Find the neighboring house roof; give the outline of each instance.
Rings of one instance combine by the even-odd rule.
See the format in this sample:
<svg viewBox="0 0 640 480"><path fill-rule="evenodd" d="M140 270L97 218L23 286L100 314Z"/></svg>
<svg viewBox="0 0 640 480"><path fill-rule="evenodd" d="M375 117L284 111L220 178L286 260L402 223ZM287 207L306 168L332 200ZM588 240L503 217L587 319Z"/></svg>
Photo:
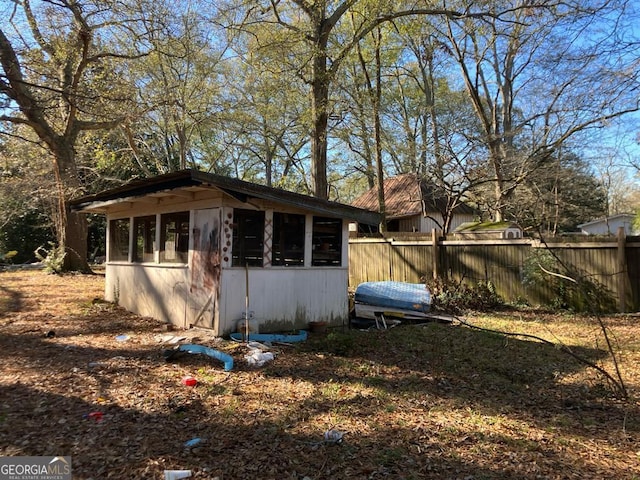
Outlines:
<svg viewBox="0 0 640 480"><path fill-rule="evenodd" d="M408 173L384 179L384 191L386 215L388 219L399 218L430 213L442 212L446 210L447 201L445 192L440 191L432 184L412 173ZM353 206L369 210L377 211L379 207L378 198L378 188L374 187L352 202ZM465 204L459 204L454 208L453 213L474 214L476 210Z"/></svg>
<svg viewBox="0 0 640 480"><path fill-rule="evenodd" d="M600 224L607 224L613 221L618 220L623 220L632 221L636 217L632 214L622 213L624 214L618 214L594 220L582 224L576 225L580 228L587 227Z"/></svg>
<svg viewBox="0 0 640 480"><path fill-rule="evenodd" d="M245 203L249 198L255 198L271 201L298 208L303 208L317 214L348 219L375 226L380 220L380 215L376 212L279 189L214 174L189 169L144 179L134 180L122 186L84 197L75 199L70 202L71 206L74 210L98 213L106 213L110 205L146 196L158 196L173 193L184 194L198 190L216 189Z"/></svg>

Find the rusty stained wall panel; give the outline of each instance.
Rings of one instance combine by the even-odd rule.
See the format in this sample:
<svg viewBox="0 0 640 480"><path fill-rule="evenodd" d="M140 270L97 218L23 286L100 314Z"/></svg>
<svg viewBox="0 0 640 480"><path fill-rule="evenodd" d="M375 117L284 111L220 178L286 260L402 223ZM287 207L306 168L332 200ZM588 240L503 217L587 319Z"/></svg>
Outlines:
<svg viewBox="0 0 640 480"><path fill-rule="evenodd" d="M189 317L191 325L217 330L217 322L219 315L220 282L221 270L221 208L216 208L196 210L193 212L192 231L193 242L191 252L191 274L189 290Z"/></svg>

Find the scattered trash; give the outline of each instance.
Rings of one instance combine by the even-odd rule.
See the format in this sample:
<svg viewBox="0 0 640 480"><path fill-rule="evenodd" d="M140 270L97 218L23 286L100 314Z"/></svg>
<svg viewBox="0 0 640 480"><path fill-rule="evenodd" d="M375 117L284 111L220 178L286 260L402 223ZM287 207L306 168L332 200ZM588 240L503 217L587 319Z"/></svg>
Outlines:
<svg viewBox="0 0 640 480"><path fill-rule="evenodd" d="M397 319L390 319L385 317L383 312L377 312L375 319L363 318L352 318L350 324L351 328L367 331L374 330L386 330L402 324L402 321Z"/></svg>
<svg viewBox="0 0 640 480"><path fill-rule="evenodd" d="M255 349L245 356L245 359L250 366L256 366L260 367L269 362L274 360L274 354L271 352L265 352L258 349Z"/></svg>
<svg viewBox="0 0 640 480"><path fill-rule="evenodd" d="M269 351L271 347L268 345L258 342L254 341L250 341L247 345L250 349L258 349L264 351Z"/></svg>
<svg viewBox="0 0 640 480"><path fill-rule="evenodd" d="M122 334L115 337L115 339L119 342L125 342L129 340L130 339L129 335L126 334Z"/></svg>
<svg viewBox="0 0 640 480"><path fill-rule="evenodd" d="M88 368L96 368L105 366L105 364L101 362L90 362L87 364Z"/></svg>
<svg viewBox="0 0 640 480"><path fill-rule="evenodd" d="M177 480L187 478L191 478L192 474L191 470L165 470L164 473L164 480Z"/></svg>
<svg viewBox="0 0 640 480"><path fill-rule="evenodd" d="M343 440L344 433L333 429L329 429L324 434L324 440L325 444L334 445L341 444Z"/></svg>
<svg viewBox="0 0 640 480"><path fill-rule="evenodd" d="M184 443L184 447L185 451L192 453L199 453L200 449L206 444L207 440L203 438L197 437L196 437Z"/></svg>
<svg viewBox="0 0 640 480"><path fill-rule="evenodd" d="M103 419L103 413L98 411L93 411L95 412L91 412L88 414L83 415L83 418L88 419L94 420L96 422L101 422Z"/></svg>
<svg viewBox="0 0 640 480"><path fill-rule="evenodd" d="M182 378L182 384L192 387L196 386L198 382L197 379L191 376L186 376Z"/></svg>
<svg viewBox="0 0 640 480"><path fill-rule="evenodd" d="M206 346L193 344L186 344L184 345L180 345L178 348L164 351L164 356L166 361L169 361L173 359L181 353L204 354L224 363L224 370L229 371L233 369L233 358L229 355L225 353Z"/></svg>
<svg viewBox="0 0 640 480"><path fill-rule="evenodd" d="M236 328L238 332L242 332L243 335L250 334L255 334L259 333L259 328L260 326L258 320L254 318L254 313L252 310L249 314L249 321L246 320L246 312L242 312L242 318L236 322Z"/></svg>
<svg viewBox="0 0 640 480"><path fill-rule="evenodd" d="M187 448L193 448L200 445L200 444L204 443L204 442L203 438L197 437L185 442L184 447Z"/></svg>
<svg viewBox="0 0 640 480"><path fill-rule="evenodd" d="M185 336L173 335L161 335L163 336L156 337L157 342L165 344L176 344L187 339L186 338Z"/></svg>

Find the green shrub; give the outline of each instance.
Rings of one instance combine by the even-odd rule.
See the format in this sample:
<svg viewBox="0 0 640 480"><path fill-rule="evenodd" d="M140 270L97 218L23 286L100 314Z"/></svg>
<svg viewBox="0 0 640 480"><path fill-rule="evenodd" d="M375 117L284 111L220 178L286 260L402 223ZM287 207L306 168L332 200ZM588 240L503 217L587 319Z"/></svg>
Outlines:
<svg viewBox="0 0 640 480"><path fill-rule="evenodd" d="M611 312L616 310L616 303L612 293L602 284L585 272L573 267L569 268L548 250L542 249L535 249L524 261L522 282L525 287L535 288L547 294L542 296L546 301L545 305L553 309L564 309L578 312L597 313Z"/></svg>
<svg viewBox="0 0 640 480"><path fill-rule="evenodd" d="M61 273L63 270L64 259L66 255L64 247L60 246L56 246L53 242L49 242L50 247L48 250L41 246L34 252L38 260L42 262L47 273Z"/></svg>
<svg viewBox="0 0 640 480"><path fill-rule="evenodd" d="M455 314L470 310L481 311L494 310L503 306L504 302L497 293L493 284L489 281L480 281L472 285L461 282L446 281L442 279L438 279L427 283L427 286L430 290L432 296L431 301L431 308L436 311L440 311Z"/></svg>
<svg viewBox="0 0 640 480"><path fill-rule="evenodd" d="M0 252L0 262L5 262L9 261L19 253L15 250L13 250L5 253Z"/></svg>

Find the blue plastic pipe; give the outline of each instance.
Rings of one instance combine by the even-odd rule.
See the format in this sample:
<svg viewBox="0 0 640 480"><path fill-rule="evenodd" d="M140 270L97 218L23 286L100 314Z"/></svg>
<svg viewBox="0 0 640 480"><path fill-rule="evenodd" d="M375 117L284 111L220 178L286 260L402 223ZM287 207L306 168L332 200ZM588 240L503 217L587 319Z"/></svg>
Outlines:
<svg viewBox="0 0 640 480"><path fill-rule="evenodd" d="M211 357L224 363L224 371L231 371L233 368L233 358L229 355L225 353L206 346L194 344L185 344L179 346L178 350L189 353L193 353L204 354Z"/></svg>
<svg viewBox="0 0 640 480"><path fill-rule="evenodd" d="M274 342L285 343L292 343L306 341L307 339L307 332L304 330L300 330L298 334L271 334L249 333L247 340L246 335L239 333L231 333L230 336L233 340L240 341Z"/></svg>

